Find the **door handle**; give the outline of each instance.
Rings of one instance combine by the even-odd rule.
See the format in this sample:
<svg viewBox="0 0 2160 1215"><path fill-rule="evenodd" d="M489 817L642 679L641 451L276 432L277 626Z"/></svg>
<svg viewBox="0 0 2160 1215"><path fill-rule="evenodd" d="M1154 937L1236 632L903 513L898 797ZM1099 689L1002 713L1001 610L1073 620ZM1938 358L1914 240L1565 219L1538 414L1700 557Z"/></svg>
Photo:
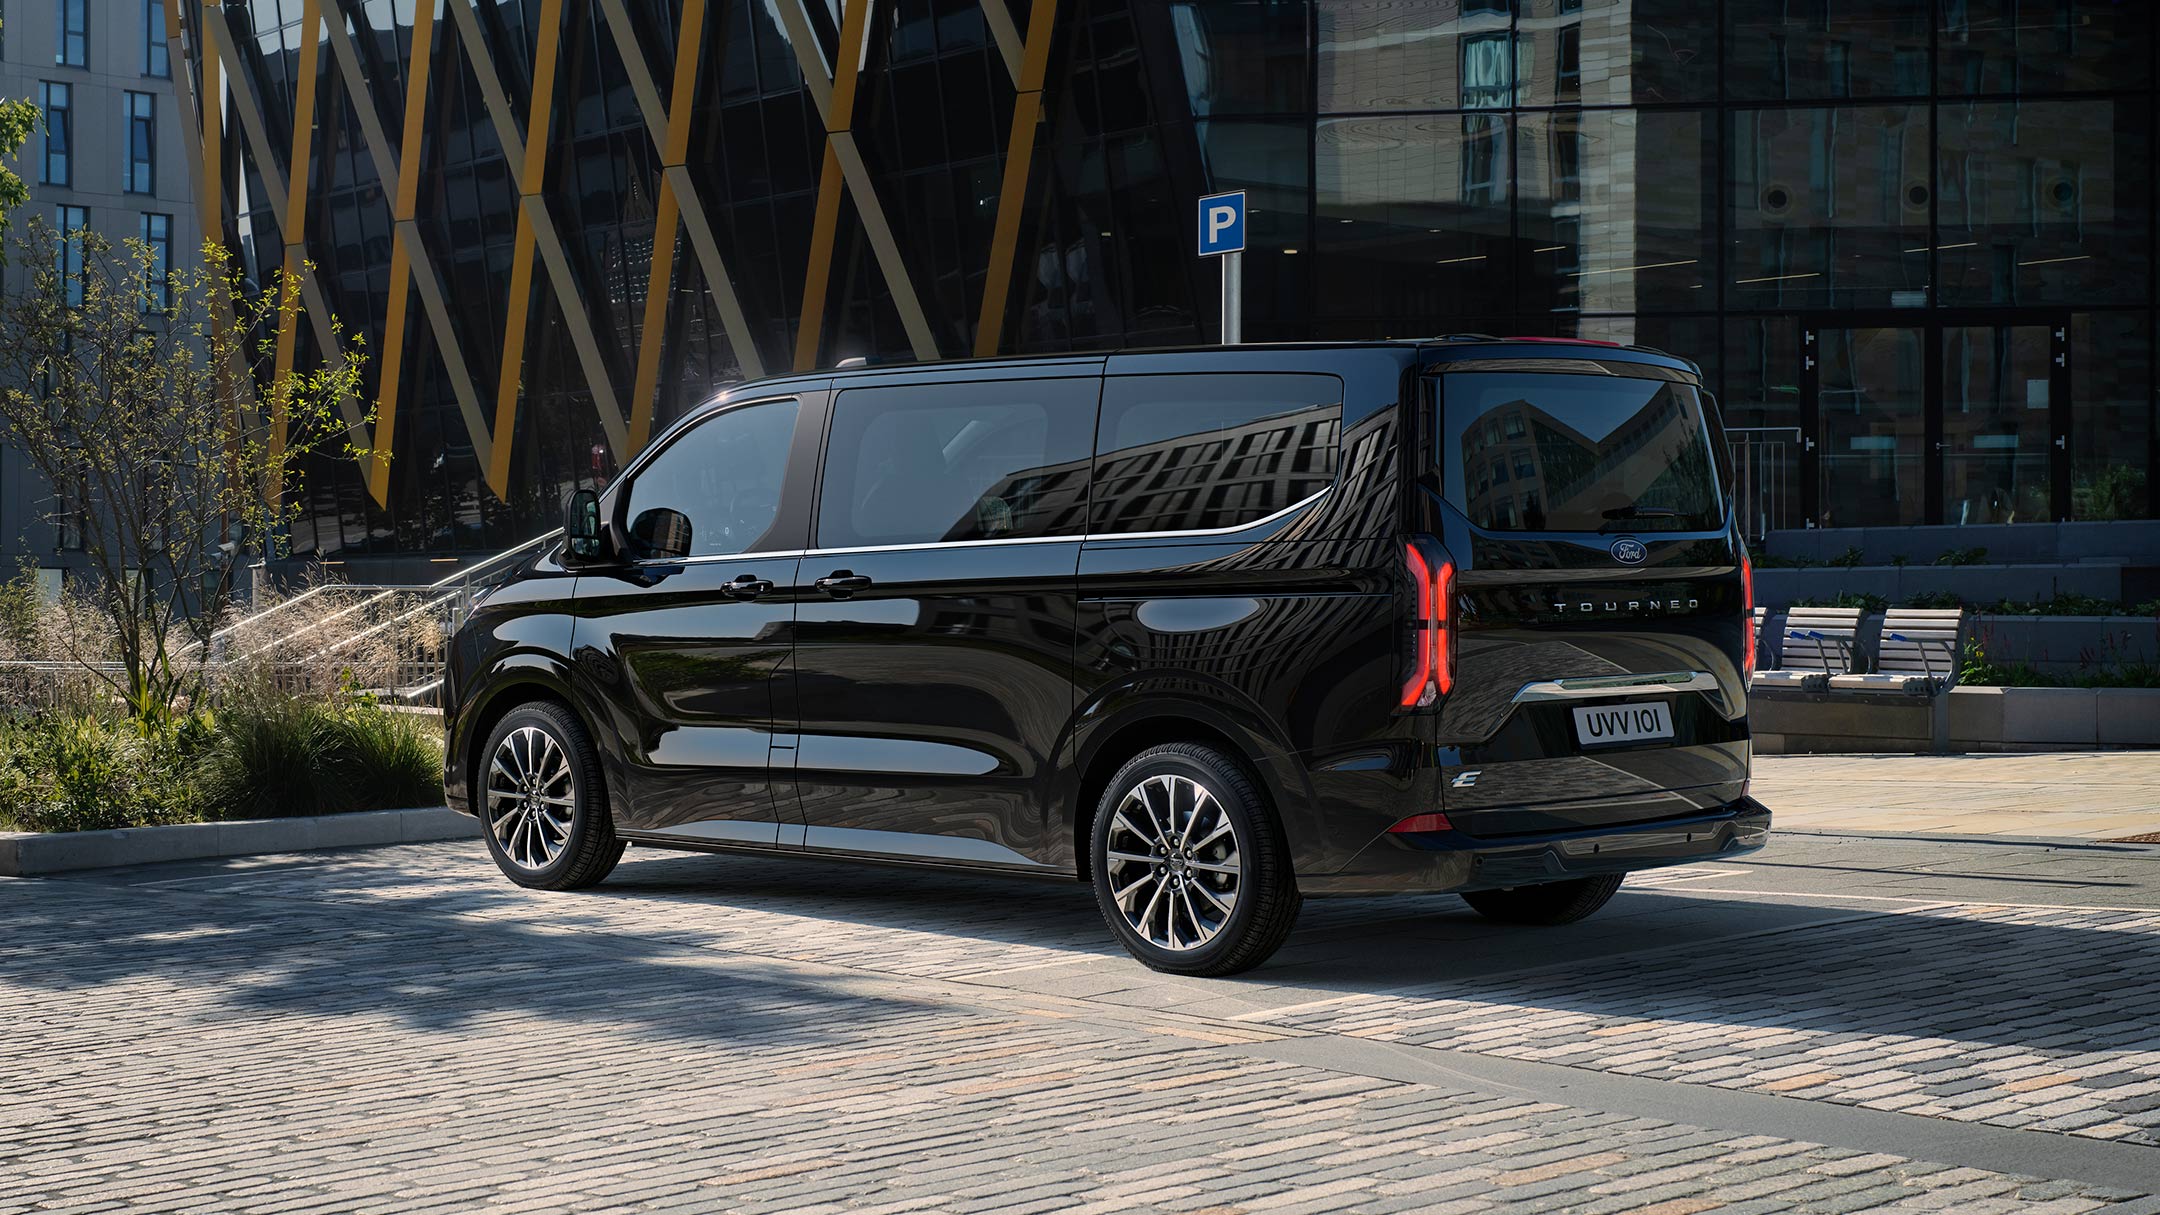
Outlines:
<svg viewBox="0 0 2160 1215"><path fill-rule="evenodd" d="M831 575L815 580L814 587L836 598L845 598L856 592L870 587L873 580L867 576L855 575L851 571L843 569L834 571Z"/></svg>
<svg viewBox="0 0 2160 1215"><path fill-rule="evenodd" d="M753 574L745 573L722 586L723 592L731 597L739 599L754 599L772 590L774 585L771 581L762 579Z"/></svg>

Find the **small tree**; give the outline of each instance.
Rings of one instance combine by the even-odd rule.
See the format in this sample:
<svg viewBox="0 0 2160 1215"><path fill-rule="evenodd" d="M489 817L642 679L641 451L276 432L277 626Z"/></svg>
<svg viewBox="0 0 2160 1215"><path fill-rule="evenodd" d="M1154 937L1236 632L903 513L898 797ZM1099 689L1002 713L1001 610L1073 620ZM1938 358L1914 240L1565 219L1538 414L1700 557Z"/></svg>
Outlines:
<svg viewBox="0 0 2160 1215"><path fill-rule="evenodd" d="M236 575L254 556L277 556L300 489L299 462L317 453L359 456L337 405L358 387L359 352L333 321L331 330L344 355L313 371L275 371L276 334L298 314L299 283L275 276L267 291L247 292L224 246L206 243L200 268L169 274L150 247L135 240L117 248L91 231L61 235L35 219L18 248L28 281L0 299L0 419L55 495L54 523L77 533L93 576L82 590L111 631L94 646L69 643L67 657L98 673L138 718L157 718L200 692L213 636L232 612Z"/></svg>
<svg viewBox="0 0 2160 1215"><path fill-rule="evenodd" d="M7 259L4 239L7 234L13 211L28 200L27 188L20 176L8 167L8 163L28 140L38 121L37 107L27 100L0 98L0 266L4 266Z"/></svg>

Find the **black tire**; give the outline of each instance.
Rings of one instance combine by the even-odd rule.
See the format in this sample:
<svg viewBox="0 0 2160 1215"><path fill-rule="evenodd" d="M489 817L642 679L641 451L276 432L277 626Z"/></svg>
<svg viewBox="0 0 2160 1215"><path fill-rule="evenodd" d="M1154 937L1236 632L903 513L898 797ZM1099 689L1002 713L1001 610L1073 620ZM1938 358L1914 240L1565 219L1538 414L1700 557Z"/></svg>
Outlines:
<svg viewBox="0 0 2160 1215"><path fill-rule="evenodd" d="M1611 874L1559 882L1504 889L1465 893L1461 897L1475 910L1488 919L1505 924L1544 926L1564 925L1582 920L1603 907L1619 889L1624 879L1623 874Z"/></svg>
<svg viewBox="0 0 2160 1215"><path fill-rule="evenodd" d="M536 702L513 709L496 724L480 757L472 794L489 852L506 877L524 887L545 890L568 890L590 887L606 878L622 857L626 844L615 835L598 754L582 724L565 706L551 702ZM504 778L508 769L524 766L518 755L533 755L534 784ZM557 771L552 758L559 753L563 778L542 782L539 776ZM566 831L559 828L561 810L569 813ZM505 743L514 739L511 752L504 754ZM541 798L568 801L563 807ZM535 800L527 801L522 793L531 792ZM551 753L539 738L558 750ZM498 759L509 765L499 770Z"/></svg>
<svg viewBox="0 0 2160 1215"><path fill-rule="evenodd" d="M1242 766L1212 748L1191 742L1153 746L1125 764L1110 781L1094 811L1090 857L1091 879L1100 911L1122 945L1145 966L1167 973L1209 977L1236 974L1261 964L1280 947L1295 923L1302 902L1279 824ZM1184 831L1158 863L1133 860L1140 838L1118 811L1145 784L1143 808L1163 807L1174 829L1183 810ZM1142 901L1155 891L1171 900L1166 912L1158 904L1143 920L1151 932L1144 934L1120 905L1114 880L1124 883L1137 916ZM1197 798L1181 781L1205 791L1216 810ZM1180 926L1198 943L1182 943ZM1217 911L1234 886L1227 912ZM1218 836L1202 847L1199 835ZM1166 827L1153 838L1178 834ZM1161 923L1161 940L1152 931Z"/></svg>

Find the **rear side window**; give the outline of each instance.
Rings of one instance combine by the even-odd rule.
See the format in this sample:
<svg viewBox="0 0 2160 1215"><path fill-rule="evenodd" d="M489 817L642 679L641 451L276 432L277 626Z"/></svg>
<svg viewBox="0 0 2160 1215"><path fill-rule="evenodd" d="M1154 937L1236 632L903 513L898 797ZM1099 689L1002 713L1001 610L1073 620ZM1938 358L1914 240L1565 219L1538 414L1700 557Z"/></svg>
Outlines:
<svg viewBox="0 0 2160 1215"><path fill-rule="evenodd" d="M922 543L1077 535L1084 532L1089 444L1100 381L1093 377L856 388L841 391L834 404L816 528L818 547L874 547Z"/></svg>
<svg viewBox="0 0 2160 1215"><path fill-rule="evenodd" d="M1607 375L1512 373L1453 373L1441 377L1440 468L1445 499L1478 527L1493 530L1596 532L1702 531L1719 527L1723 514L1711 425L1697 390L1685 384Z"/></svg>
<svg viewBox="0 0 2160 1215"><path fill-rule="evenodd" d="M1249 524L1316 495L1332 483L1337 473L1343 388L1335 376L1304 374L1114 376L1105 381L1096 450L1091 531L1102 535L1232 528Z"/></svg>

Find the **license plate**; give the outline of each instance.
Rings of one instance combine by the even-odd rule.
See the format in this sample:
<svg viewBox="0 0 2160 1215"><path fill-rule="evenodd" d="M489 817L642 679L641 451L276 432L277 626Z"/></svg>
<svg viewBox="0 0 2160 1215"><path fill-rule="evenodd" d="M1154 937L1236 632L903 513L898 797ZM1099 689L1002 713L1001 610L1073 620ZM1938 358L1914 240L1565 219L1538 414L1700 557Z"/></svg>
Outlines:
<svg viewBox="0 0 2160 1215"><path fill-rule="evenodd" d="M1669 704L1663 702L1643 703L1574 708L1573 712L1579 742L1585 746L1598 746L1673 738Z"/></svg>

